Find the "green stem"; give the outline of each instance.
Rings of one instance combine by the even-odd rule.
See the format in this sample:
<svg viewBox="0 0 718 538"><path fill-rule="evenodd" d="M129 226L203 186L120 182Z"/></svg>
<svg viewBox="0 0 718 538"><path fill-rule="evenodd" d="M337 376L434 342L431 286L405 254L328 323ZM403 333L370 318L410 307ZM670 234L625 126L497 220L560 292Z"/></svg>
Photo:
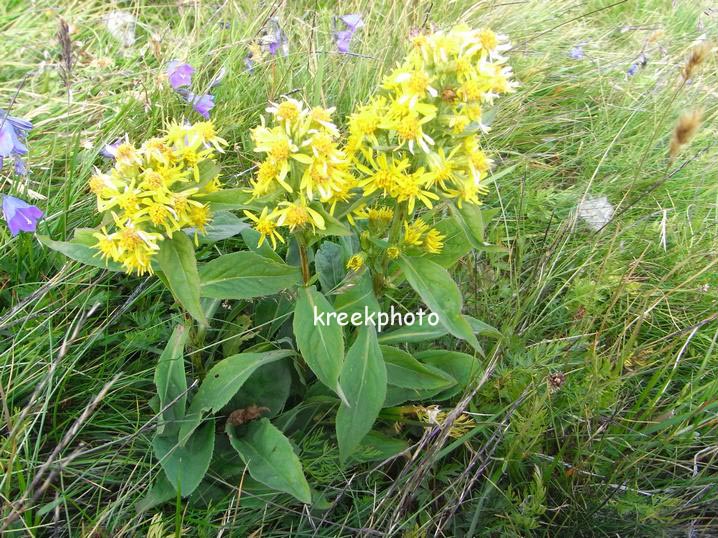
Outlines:
<svg viewBox="0 0 718 538"><path fill-rule="evenodd" d="M300 262L303 281L305 285L309 282L311 276L309 267L309 263L306 244L301 234L297 234L296 236L299 247Z"/></svg>
<svg viewBox="0 0 718 538"><path fill-rule="evenodd" d="M405 218L406 212L406 203L399 204L394 212L393 219L389 229L388 242L390 246L394 246L398 244L401 233L401 226ZM381 265L381 273L375 274L373 280L373 286L376 295L380 296L385 287L390 260L385 251L382 255Z"/></svg>

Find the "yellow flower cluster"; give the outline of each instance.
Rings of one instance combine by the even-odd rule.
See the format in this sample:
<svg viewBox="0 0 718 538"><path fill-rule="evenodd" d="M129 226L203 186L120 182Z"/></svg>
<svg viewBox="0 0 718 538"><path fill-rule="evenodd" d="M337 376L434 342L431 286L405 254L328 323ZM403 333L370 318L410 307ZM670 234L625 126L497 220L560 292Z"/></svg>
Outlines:
<svg viewBox="0 0 718 538"><path fill-rule="evenodd" d="M321 204L327 204L332 210L338 202L348 200L355 181L349 172L350 162L339 144L339 132L332 120L333 109L318 107L309 109L295 99L288 98L266 109L271 115L271 121L268 126L262 118L262 124L253 129L251 135L254 145L254 151L265 156L258 164L256 174L252 181L252 194L254 199L261 199L275 206L270 211L266 206L259 216L245 210L246 215L255 223L255 228L260 234L260 246L268 238L275 249L277 241L285 242L277 228L285 227L291 232L317 228L323 231L325 224Z"/></svg>
<svg viewBox="0 0 718 538"><path fill-rule="evenodd" d="M126 141L115 148L115 165L107 174L97 170L89 182L89 188L96 195L98 210L109 216L105 221L112 224L112 232L105 227L93 236L97 239L96 247L103 259L121 263L127 272L141 274L152 273L152 257L159 250L161 241L180 229L191 227L202 232L212 216L209 207L199 199L200 195L217 191L220 187L216 166L212 160L226 142L218 136L211 121L191 125L171 124L163 137L150 138L139 149Z"/></svg>
<svg viewBox="0 0 718 538"><path fill-rule="evenodd" d="M350 131L348 145L350 152L357 155L358 169L365 175L361 184L365 197L376 192L399 203L406 202L409 215L418 201L430 209L439 199L455 199L458 206L465 202L479 204L479 196L486 193L483 181L492 163L480 146L479 133L488 129L482 123L482 107L493 102L498 95L512 91L511 70L500 53L507 48L502 37L487 29L474 30L464 26L458 26L447 32L439 31L429 35L419 35L414 38L414 47L403 62L386 77L382 85L383 92L353 114L349 121Z"/></svg>
<svg viewBox="0 0 718 538"><path fill-rule="evenodd" d="M379 266L386 268L386 259L396 259L402 251L415 249L430 254L440 253L445 236L417 216L422 206L430 210L439 202L481 204L480 197L487 193L486 178L492 162L481 147L480 134L489 130L482 122L482 110L498 96L514 89L511 71L501 53L508 48L503 37L488 30L457 26L450 30L415 37L412 49L402 63L386 76L377 95L368 103L357 107L348 119L348 133L343 144L331 117L332 110L320 108L309 109L296 100L288 98L266 110L272 115L269 125L264 121L251 132L255 151L263 155L251 186L254 199L267 200L270 205L259 214L246 212L260 234L260 244L268 238L274 247L285 240L278 229L285 226L290 232L324 230L326 213L344 218L358 231L362 251L349 261L348 268L356 271L380 258Z"/></svg>

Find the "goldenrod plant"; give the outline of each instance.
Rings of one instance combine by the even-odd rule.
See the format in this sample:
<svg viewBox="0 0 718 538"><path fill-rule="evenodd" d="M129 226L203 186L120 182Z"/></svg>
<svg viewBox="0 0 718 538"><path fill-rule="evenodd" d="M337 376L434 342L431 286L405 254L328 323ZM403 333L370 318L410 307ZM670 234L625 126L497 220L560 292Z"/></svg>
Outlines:
<svg viewBox="0 0 718 538"><path fill-rule="evenodd" d="M246 464L252 479L310 504L313 497L298 460L282 431L269 420L283 412L294 369L304 390L325 395L327 407L336 409L334 423L341 462L347 466L366 443L382 410L396 408L399 416L411 413L413 402L437 402L460 393L476 377L482 350L476 333L497 335L496 329L463 314L460 290L446 269L477 245L483 245L484 215L478 207L488 191L491 163L481 138L488 128L482 121L485 108L516 86L502 53L507 47L505 39L489 30L458 26L450 30L417 35L406 58L384 78L375 95L347 118L346 127L335 123L335 109L308 105L291 96L270 104L251 133L252 153L257 157L253 176L240 188L223 189L218 161L227 142L217 134L211 121L170 123L163 134L135 145L125 138L111 147L114 165L91 176L89 187L104 218L99 230L81 233L74 243L45 242L73 257L140 276L157 273L198 326L178 325L158 363L155 378L158 391L156 407L162 418L153 446L166 475L157 485L161 499L189 495L199 486L213 456L216 425L225 411L235 418L225 422L231 451ZM272 340L274 331L264 343L230 353L209 368L197 392L189 398L181 358L188 343L202 345L219 304L229 301L259 301L257 308L277 301L291 318L291 338ZM244 218L227 236L241 234L247 248L198 263L195 251L218 215L236 210ZM449 362L428 353L412 356L397 344L429 340L449 334L465 342L461 352L452 350ZM407 281L424 303L417 313L396 312L390 298ZM192 67L172 63L170 80L179 92L191 81ZM462 418L452 431L457 436L472 424ZM449 236L453 247L444 248Z"/></svg>

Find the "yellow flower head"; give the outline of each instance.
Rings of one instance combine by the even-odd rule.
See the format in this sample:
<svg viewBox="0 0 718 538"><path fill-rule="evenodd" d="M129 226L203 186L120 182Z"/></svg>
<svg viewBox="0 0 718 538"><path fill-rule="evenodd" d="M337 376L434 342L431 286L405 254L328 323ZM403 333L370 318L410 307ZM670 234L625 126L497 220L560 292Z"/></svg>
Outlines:
<svg viewBox="0 0 718 538"><path fill-rule="evenodd" d="M276 210L278 216L277 223L278 226L287 226L291 232L298 228L304 228L308 224L321 230L325 230L325 222L323 217L315 210L307 205L303 199L295 202L283 201L279 203L280 209Z"/></svg>
<svg viewBox="0 0 718 538"><path fill-rule="evenodd" d="M255 223L254 228L260 235L258 246L262 245L267 237L271 243L273 248L276 249L277 241L284 243L285 240L277 230L277 225L276 220L278 215L274 210L269 214L268 209L265 205L259 217L248 211L244 211L244 214Z"/></svg>
<svg viewBox="0 0 718 538"><path fill-rule="evenodd" d="M429 225L421 219L418 219L410 224L404 221L404 244L411 246L421 246L423 243L423 236L429 228Z"/></svg>
<svg viewBox="0 0 718 538"><path fill-rule="evenodd" d="M425 234L423 242L423 248L427 253L432 254L436 254L440 253L443 247L443 241L446 237L435 229L431 229Z"/></svg>
<svg viewBox="0 0 718 538"><path fill-rule="evenodd" d="M391 246L387 248L386 252L389 259L397 259L402 251L396 246Z"/></svg>
<svg viewBox="0 0 718 538"><path fill-rule="evenodd" d="M352 271L357 272L364 266L365 260L365 256L362 252L351 256L346 264L346 268Z"/></svg>

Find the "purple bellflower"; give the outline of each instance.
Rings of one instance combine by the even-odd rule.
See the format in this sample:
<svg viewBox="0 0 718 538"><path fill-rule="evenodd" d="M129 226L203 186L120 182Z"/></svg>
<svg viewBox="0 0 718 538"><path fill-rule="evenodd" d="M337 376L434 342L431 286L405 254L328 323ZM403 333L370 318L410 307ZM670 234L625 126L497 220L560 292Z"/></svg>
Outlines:
<svg viewBox="0 0 718 538"><path fill-rule="evenodd" d="M28 133L33 127L31 122L23 119L11 116L0 108L0 169L2 169L5 157L13 156L15 163L15 170L18 175L26 175L27 171L25 164L21 157L27 153L27 148L25 145L25 139Z"/></svg>
<svg viewBox="0 0 718 538"><path fill-rule="evenodd" d="M210 94L198 95L185 88L181 88L176 91L186 102L192 105L193 109L206 119L209 119L209 112L214 106L214 96Z"/></svg>
<svg viewBox="0 0 718 538"><path fill-rule="evenodd" d="M3 195L2 208L4 218L8 225L12 236L16 236L20 231L29 232L36 232L37 221L44 216L43 212L35 206L28 204L22 200L8 195Z"/></svg>
<svg viewBox="0 0 718 538"><path fill-rule="evenodd" d="M349 52L351 40L356 31L364 26L363 20L360 14L348 14L337 18L345 25L345 29L337 31L334 34L336 45L339 52L344 54Z"/></svg>
<svg viewBox="0 0 718 538"><path fill-rule="evenodd" d="M170 84L175 91L182 87L191 85L192 77L195 71L193 67L188 64L176 60L169 62L167 69L167 73Z"/></svg>
<svg viewBox="0 0 718 538"><path fill-rule="evenodd" d="M579 45L575 46L570 50L569 55L572 59L577 60L582 60L584 57L584 53L583 48Z"/></svg>

